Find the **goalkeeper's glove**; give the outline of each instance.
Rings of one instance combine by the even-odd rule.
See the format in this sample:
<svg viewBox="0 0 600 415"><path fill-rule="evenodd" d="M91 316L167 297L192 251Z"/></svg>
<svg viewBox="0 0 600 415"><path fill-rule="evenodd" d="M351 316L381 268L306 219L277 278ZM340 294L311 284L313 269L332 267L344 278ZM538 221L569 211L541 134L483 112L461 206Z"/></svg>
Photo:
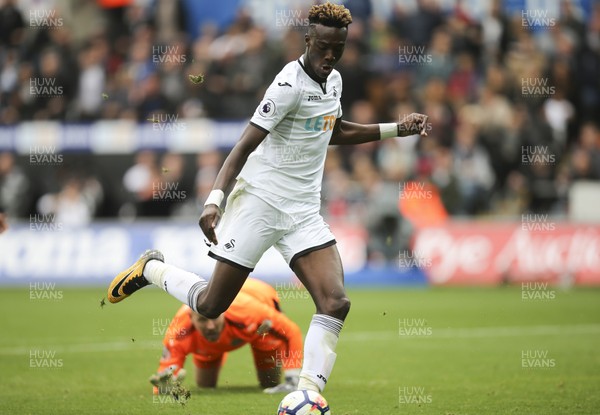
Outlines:
<svg viewBox="0 0 600 415"><path fill-rule="evenodd" d="M166 394L170 393L174 386L184 380L186 373L185 369L182 368L178 370L177 366L172 366L167 368L162 371L152 375L149 379L150 383L154 386L153 390L153 394L157 395L160 394Z"/></svg>

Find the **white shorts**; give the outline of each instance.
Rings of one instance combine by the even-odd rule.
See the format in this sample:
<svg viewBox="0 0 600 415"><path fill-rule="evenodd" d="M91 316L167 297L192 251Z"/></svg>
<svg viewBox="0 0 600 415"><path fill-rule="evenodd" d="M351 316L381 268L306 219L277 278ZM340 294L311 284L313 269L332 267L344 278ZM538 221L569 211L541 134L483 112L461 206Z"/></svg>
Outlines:
<svg viewBox="0 0 600 415"><path fill-rule="evenodd" d="M226 209L216 229L218 244L210 247L209 256L237 267L252 271L264 253L273 245L292 268L296 259L310 252L336 244L335 238L319 212L319 204L311 204L280 198L272 194L261 197L257 196L261 191L243 182L239 182L227 199Z"/></svg>

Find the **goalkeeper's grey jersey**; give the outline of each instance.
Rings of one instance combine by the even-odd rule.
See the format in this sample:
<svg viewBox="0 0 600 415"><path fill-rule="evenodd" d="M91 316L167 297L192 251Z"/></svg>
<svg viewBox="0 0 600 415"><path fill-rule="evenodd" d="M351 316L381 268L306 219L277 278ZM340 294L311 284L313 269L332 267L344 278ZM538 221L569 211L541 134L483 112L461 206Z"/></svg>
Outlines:
<svg viewBox="0 0 600 415"><path fill-rule="evenodd" d="M327 149L336 120L342 116L341 104L342 82L341 75L334 69L330 74L326 83L319 83L307 75L302 57L295 61L288 63L276 77L268 89L250 121L253 125L269 133L265 139L249 157L238 177L245 181L255 188L290 199L314 203L320 203L321 182Z"/></svg>

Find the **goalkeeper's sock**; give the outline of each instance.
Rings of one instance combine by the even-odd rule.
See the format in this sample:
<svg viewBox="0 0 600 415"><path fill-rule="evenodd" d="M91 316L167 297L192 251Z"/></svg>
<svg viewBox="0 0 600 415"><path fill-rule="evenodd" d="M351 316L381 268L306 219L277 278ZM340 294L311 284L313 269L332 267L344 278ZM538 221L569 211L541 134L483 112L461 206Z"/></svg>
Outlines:
<svg viewBox="0 0 600 415"><path fill-rule="evenodd" d="M195 274L157 260L151 260L146 265L143 271L143 276L150 282L159 287L196 311L197 301L198 296L206 287L208 283L206 280Z"/></svg>
<svg viewBox="0 0 600 415"><path fill-rule="evenodd" d="M321 393L324 389L328 379L332 371L336 358L335 350L340 332L343 326L343 321L327 315L321 314L315 314L312 319L305 340L303 365L298 386L298 390L311 390Z"/></svg>

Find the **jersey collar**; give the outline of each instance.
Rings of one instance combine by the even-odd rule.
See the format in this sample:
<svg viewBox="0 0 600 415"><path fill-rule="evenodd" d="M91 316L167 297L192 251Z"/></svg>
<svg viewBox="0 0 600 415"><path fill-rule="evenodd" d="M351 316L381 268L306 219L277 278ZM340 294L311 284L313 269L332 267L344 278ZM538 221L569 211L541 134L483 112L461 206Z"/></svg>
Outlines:
<svg viewBox="0 0 600 415"><path fill-rule="evenodd" d="M307 70L304 64L304 59L303 54L297 61L302 68L306 74L308 76L320 86L324 94L326 94L326 82L323 83L321 82L310 74Z"/></svg>

